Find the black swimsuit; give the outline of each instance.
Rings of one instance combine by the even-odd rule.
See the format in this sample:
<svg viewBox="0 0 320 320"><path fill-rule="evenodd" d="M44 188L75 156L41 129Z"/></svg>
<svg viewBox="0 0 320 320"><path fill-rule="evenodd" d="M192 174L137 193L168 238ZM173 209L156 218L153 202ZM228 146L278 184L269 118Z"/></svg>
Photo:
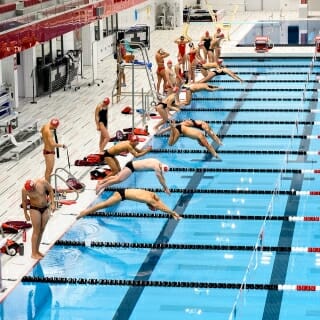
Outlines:
<svg viewBox="0 0 320 320"><path fill-rule="evenodd" d="M189 120L192 121L193 125L193 127L200 129L202 129L202 124L198 124L195 120L191 119Z"/></svg>
<svg viewBox="0 0 320 320"><path fill-rule="evenodd" d="M104 124L104 125L106 128L108 123L107 119L108 111L107 109L101 109L99 112L98 117L99 115L99 124L100 122Z"/></svg>
<svg viewBox="0 0 320 320"><path fill-rule="evenodd" d="M126 200L125 193L125 189L120 189L116 191L120 194L121 198L121 202L122 201Z"/></svg>
<svg viewBox="0 0 320 320"><path fill-rule="evenodd" d="M126 167L133 173L135 170L134 166L133 165L133 161L129 161L125 166Z"/></svg>
<svg viewBox="0 0 320 320"><path fill-rule="evenodd" d="M211 39L210 38L206 38L205 40L204 38L203 44L207 51L208 51L210 47Z"/></svg>
<svg viewBox="0 0 320 320"><path fill-rule="evenodd" d="M109 150L104 150L104 157L108 157L115 158L115 156L110 154L108 151Z"/></svg>
<svg viewBox="0 0 320 320"><path fill-rule="evenodd" d="M182 133L182 131L181 124L176 125L175 127L181 135Z"/></svg>
<svg viewBox="0 0 320 320"><path fill-rule="evenodd" d="M219 75L226 75L226 74L221 68L220 70L222 71L215 70L215 72Z"/></svg>
<svg viewBox="0 0 320 320"><path fill-rule="evenodd" d="M163 109L166 109L167 108L167 104L163 102L159 102L161 103L158 103L158 105L162 105Z"/></svg>
<svg viewBox="0 0 320 320"><path fill-rule="evenodd" d="M31 205L30 204L29 208L37 211L41 213L39 214L43 214L49 207L48 205L44 207L39 207Z"/></svg>

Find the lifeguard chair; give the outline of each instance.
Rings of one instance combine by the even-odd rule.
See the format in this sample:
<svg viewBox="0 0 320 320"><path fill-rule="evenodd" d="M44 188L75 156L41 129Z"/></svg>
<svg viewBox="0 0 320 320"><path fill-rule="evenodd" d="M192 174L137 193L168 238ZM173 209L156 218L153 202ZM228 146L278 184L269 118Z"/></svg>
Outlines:
<svg viewBox="0 0 320 320"><path fill-rule="evenodd" d="M320 36L316 36L315 40L316 52L319 53L320 53Z"/></svg>
<svg viewBox="0 0 320 320"><path fill-rule="evenodd" d="M270 48L271 50L273 46L270 41L270 38L266 36L257 36L255 40L255 51L259 53L264 53L269 51Z"/></svg>

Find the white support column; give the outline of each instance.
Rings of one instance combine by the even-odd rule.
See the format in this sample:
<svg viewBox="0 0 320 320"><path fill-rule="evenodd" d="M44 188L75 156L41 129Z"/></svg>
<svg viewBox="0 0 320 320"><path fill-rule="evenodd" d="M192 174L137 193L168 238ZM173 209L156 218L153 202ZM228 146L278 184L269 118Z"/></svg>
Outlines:
<svg viewBox="0 0 320 320"><path fill-rule="evenodd" d="M13 55L8 57L7 57L2 60L2 71L3 83L5 83L9 86L10 86L13 96L12 108L18 108L19 104L18 93L18 78L17 65L16 54Z"/></svg>
<svg viewBox="0 0 320 320"><path fill-rule="evenodd" d="M94 38L94 24L90 24L83 27L82 28L82 53L83 65L88 66L92 65L92 53Z"/></svg>
<svg viewBox="0 0 320 320"><path fill-rule="evenodd" d="M70 50L74 50L74 31L71 31L63 35L63 43L64 53L65 53Z"/></svg>
<svg viewBox="0 0 320 320"><path fill-rule="evenodd" d="M21 53L21 63L23 67L23 75L22 80L23 78L24 91L25 97L28 98L33 97L33 91L33 90L37 90L34 88L36 87L36 83L33 84L33 79L35 82L36 78L36 47L32 47L32 48L25 50ZM19 85L22 85L21 81ZM35 96L37 92L34 92Z"/></svg>

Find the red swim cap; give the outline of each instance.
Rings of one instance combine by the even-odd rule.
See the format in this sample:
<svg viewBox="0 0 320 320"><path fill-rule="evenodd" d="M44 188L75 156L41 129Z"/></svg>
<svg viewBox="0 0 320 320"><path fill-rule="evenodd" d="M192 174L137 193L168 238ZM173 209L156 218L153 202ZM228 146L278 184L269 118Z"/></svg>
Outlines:
<svg viewBox="0 0 320 320"><path fill-rule="evenodd" d="M161 167L163 172L168 172L169 170L169 166L165 164L162 164Z"/></svg>
<svg viewBox="0 0 320 320"><path fill-rule="evenodd" d="M176 87L173 87L172 91L173 93L177 93L179 91L179 87L178 86L174 86Z"/></svg>
<svg viewBox="0 0 320 320"><path fill-rule="evenodd" d="M32 191L34 190L35 182L34 184L33 180L27 180L24 185L24 188L28 191Z"/></svg>
<svg viewBox="0 0 320 320"><path fill-rule="evenodd" d="M110 99L111 98L108 97L104 98L103 102L105 105L109 105L110 103Z"/></svg>
<svg viewBox="0 0 320 320"><path fill-rule="evenodd" d="M139 137L136 135L132 135L130 138L130 142L139 142Z"/></svg>
<svg viewBox="0 0 320 320"><path fill-rule="evenodd" d="M58 127L60 122L59 123L59 119L55 118L53 118L52 120L51 118L50 124L51 126L57 128Z"/></svg>

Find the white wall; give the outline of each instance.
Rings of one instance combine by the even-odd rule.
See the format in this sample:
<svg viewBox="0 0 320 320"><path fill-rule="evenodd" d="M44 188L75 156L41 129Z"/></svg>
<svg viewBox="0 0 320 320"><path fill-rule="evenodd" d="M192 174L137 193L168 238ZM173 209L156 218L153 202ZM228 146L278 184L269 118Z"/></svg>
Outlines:
<svg viewBox="0 0 320 320"><path fill-rule="evenodd" d="M207 0L209 6L213 9L223 9L232 12L237 5L238 11L257 11L261 10L270 11L279 11L280 9L290 11L298 10L300 0L231 0L227 1L223 0ZM320 0L309 0L310 5L319 8L317 9L311 9L320 11ZM196 5L197 1L195 0L183 0L184 6L192 6ZM205 0L201 0L201 5L203 9L207 7Z"/></svg>
<svg viewBox="0 0 320 320"><path fill-rule="evenodd" d="M318 0L309 0L308 3L308 10L311 11L320 11L320 1Z"/></svg>
<svg viewBox="0 0 320 320"><path fill-rule="evenodd" d="M209 5L209 8L214 9L220 10L223 9L232 12L234 9L236 5L239 11L244 11L245 3L251 2L250 1L250 0L228 0L230 1L223 0L207 0L208 4L208 6L207 7L206 2L205 0L201 0L201 7L206 9ZM183 5L188 7L193 6L195 6L197 2L196 0L183 0ZM251 0L252 3L254 3L259 1L261 0Z"/></svg>
<svg viewBox="0 0 320 320"><path fill-rule="evenodd" d="M128 9L123 11L118 14L119 28L122 29L128 28L137 24L144 24L150 26L150 30L154 30L155 26L154 17L155 13L154 9L155 5L154 1L150 0L147 1L133 8Z"/></svg>

